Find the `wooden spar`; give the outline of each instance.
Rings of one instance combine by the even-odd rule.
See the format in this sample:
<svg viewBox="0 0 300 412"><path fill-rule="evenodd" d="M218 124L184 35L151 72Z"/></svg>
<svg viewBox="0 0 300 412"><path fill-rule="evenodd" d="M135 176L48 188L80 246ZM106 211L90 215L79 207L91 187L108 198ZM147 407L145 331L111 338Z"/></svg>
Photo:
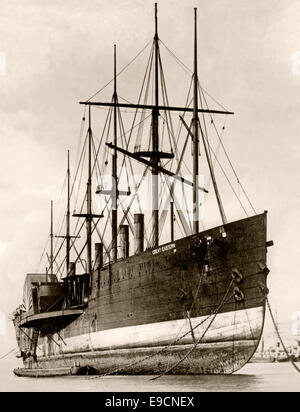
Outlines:
<svg viewBox="0 0 300 412"><path fill-rule="evenodd" d="M70 153L68 149L68 155L67 176L67 204L66 225L66 270L67 276L69 271L70 255Z"/></svg>
<svg viewBox="0 0 300 412"><path fill-rule="evenodd" d="M92 233L91 227L92 223L92 216L91 191L92 181L91 183L92 176L91 167L92 169L91 163L92 145L92 141L91 118L91 109L89 105L89 117L88 140L88 171L87 194L87 214L86 218L87 238L87 271L91 276L92 270L92 241L91 237Z"/></svg>
<svg viewBox="0 0 300 412"><path fill-rule="evenodd" d="M53 250L53 200L51 200L51 217L50 234L50 264L49 271L51 276L53 273L53 259L54 261L53 255L54 257Z"/></svg>
<svg viewBox="0 0 300 412"><path fill-rule="evenodd" d="M187 107L182 107L164 106L158 105L157 107L153 105L138 104L122 103L116 103L116 107L132 109L151 110L152 112L155 108L159 111L166 111L193 112L195 109ZM112 102L98 102L84 101L80 101L79 104L91 106L115 107L115 104ZM214 110L208 109L198 108L198 113L219 114L233 115L235 113L230 111Z"/></svg>
<svg viewBox="0 0 300 412"><path fill-rule="evenodd" d="M158 77L158 55L159 51L158 38L158 32L157 9L157 3L155 3L155 25L154 48L155 64L154 83L155 105L152 111L152 149L153 153L158 153L159 149L158 121L159 115L159 108L158 110L159 102ZM153 156L152 161L152 214L152 241L151 243L153 247L157 247L159 243L159 195L158 174L159 156Z"/></svg>
<svg viewBox="0 0 300 412"><path fill-rule="evenodd" d="M105 216L101 214L97 214L91 213L92 214L80 213L73 213L73 215L71 216L75 217L88 218L92 219L93 218L102 218ZM70 238L80 238L80 236L70 236Z"/></svg>
<svg viewBox="0 0 300 412"><path fill-rule="evenodd" d="M153 162L142 158L133 153L130 152L122 148L115 146L111 143L106 143L107 146L112 149L115 149L120 152L127 156L128 156L150 167L154 167ZM172 177L177 180L190 186L193 186L193 183L182 177L160 166L157 166L157 171L165 174ZM209 193L208 192L205 188L198 186L198 190L204 191L205 193Z"/></svg>
<svg viewBox="0 0 300 412"><path fill-rule="evenodd" d="M197 10L195 7L194 12L194 63L193 88L194 92L193 101L193 234L199 233L199 199L197 187L198 186L199 164L199 151L198 128L199 121L198 116L198 90L197 55Z"/></svg>
<svg viewBox="0 0 300 412"><path fill-rule="evenodd" d="M114 149L112 157L112 260L113 262L117 260L117 241L118 230L117 211L118 193L117 170L117 151L118 150ZM113 95L114 111L114 144L116 147L117 143L117 98L116 75L116 45L114 45L114 91Z"/></svg>

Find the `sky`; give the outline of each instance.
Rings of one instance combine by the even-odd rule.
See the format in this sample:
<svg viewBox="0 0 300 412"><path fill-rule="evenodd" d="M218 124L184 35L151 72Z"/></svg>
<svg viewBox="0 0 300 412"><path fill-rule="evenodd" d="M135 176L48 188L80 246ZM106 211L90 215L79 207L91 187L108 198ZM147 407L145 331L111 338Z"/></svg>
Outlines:
<svg viewBox="0 0 300 412"><path fill-rule="evenodd" d="M89 0L84 2L75 0L41 2L37 0L0 0L0 137L1 141L0 156L0 321L0 354L15 346L14 332L8 316L21 303L24 278L26 272L35 272L49 232L50 199L56 201L62 197L62 185L66 167L66 152L76 153L83 108L77 103L88 98L111 79L113 66L113 44L117 44L119 68L125 66L153 37L154 2L149 0ZM300 158L299 141L300 119L300 0L253 0L249 2L242 0L159 0L159 36L189 68L193 65L193 7L198 8L198 46L199 78L203 87L227 108L235 112L226 125L225 143L240 178L258 213L268 209L268 239L275 241L268 254L270 300L285 338L290 341L294 313L300 310L300 185ZM120 94L131 99L137 98L131 91L137 83L133 73L127 82L120 81ZM174 88L174 105L182 102L180 81ZM171 85L175 74L170 72L168 79ZM271 326L267 324L266 335L271 333Z"/></svg>

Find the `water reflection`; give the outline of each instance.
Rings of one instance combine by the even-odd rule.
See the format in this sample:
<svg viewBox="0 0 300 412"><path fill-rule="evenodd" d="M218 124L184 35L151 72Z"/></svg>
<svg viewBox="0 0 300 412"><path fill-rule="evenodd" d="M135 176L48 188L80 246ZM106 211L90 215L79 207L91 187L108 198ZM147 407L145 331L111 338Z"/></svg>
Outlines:
<svg viewBox="0 0 300 412"><path fill-rule="evenodd" d="M9 363L0 363L0 391L20 391L24 392L31 391L61 391L106 392L200 392L217 392L215 391L227 392L244 391L248 392L269 391L300 391L300 374L288 363L276 363L248 364L237 373L230 375L200 375L196 376L176 375L172 375L164 376L156 380L151 380L152 376L117 376L95 377L83 377L39 378L23 378L15 377L12 372L13 367L16 366L13 362Z"/></svg>

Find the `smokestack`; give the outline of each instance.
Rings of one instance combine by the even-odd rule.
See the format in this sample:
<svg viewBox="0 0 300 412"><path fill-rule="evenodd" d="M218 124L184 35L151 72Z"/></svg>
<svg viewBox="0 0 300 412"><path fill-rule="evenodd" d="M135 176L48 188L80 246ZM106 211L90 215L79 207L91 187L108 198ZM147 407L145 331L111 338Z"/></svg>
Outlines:
<svg viewBox="0 0 300 412"><path fill-rule="evenodd" d="M129 255L129 229L128 225L120 225L119 229L120 249L120 258L127 258Z"/></svg>
<svg viewBox="0 0 300 412"><path fill-rule="evenodd" d="M94 268L97 270L100 266L100 269L103 265L103 243L95 243L95 261Z"/></svg>
<svg viewBox="0 0 300 412"><path fill-rule="evenodd" d="M134 217L134 253L137 254L143 252L144 248L144 215L142 214L135 214Z"/></svg>
<svg viewBox="0 0 300 412"><path fill-rule="evenodd" d="M69 269L69 271L68 276L72 276L76 274L76 262L70 262Z"/></svg>
<svg viewBox="0 0 300 412"><path fill-rule="evenodd" d="M38 296L38 290L36 286L34 288L33 286L31 290L32 294L32 302L33 310L34 314L38 314L39 313Z"/></svg>

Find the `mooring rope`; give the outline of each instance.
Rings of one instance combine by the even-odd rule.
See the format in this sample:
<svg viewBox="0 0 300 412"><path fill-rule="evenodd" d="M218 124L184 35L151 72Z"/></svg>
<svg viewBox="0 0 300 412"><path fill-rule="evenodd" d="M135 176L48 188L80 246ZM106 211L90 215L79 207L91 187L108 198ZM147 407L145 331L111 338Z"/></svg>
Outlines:
<svg viewBox="0 0 300 412"><path fill-rule="evenodd" d="M16 347L12 349L4 355L0 357L0 361L1 360L5 358L10 354L18 348Z"/></svg>
<svg viewBox="0 0 300 412"><path fill-rule="evenodd" d="M101 375L96 377L90 378L91 379L107 376L114 374L127 369L130 367L134 366L143 362L146 360L158 355L164 351L171 346L175 345L175 344L190 333L193 333L194 328L195 329L208 320L211 315L208 315L206 318L193 328L189 329L191 330L187 332L184 335L180 336L158 351L147 356L132 363L126 365L120 368L112 370ZM189 309L189 311L191 311L194 305L195 301L197 297L202 283L202 279L204 272L204 266L203 264L201 271L199 265L200 264L198 264L200 276L195 296L194 295L193 301ZM176 335L179 335L182 329L182 327L181 326L179 333Z"/></svg>
<svg viewBox="0 0 300 412"><path fill-rule="evenodd" d="M186 359L187 359L190 354L194 351L201 341L207 332L214 321L217 315L224 304L227 297L230 289L234 281L233 279L232 279L222 300L220 304L213 314L213 318L208 325L203 333L197 341L193 346L187 353L186 355L177 362L170 368L161 374L151 379L151 380L155 380L161 377L170 372Z"/></svg>
<svg viewBox="0 0 300 412"><path fill-rule="evenodd" d="M212 320L192 349L187 355L188 356L195 348L200 342L203 338L207 332L221 308L224 304L234 280L231 280L227 290L220 304L216 310L188 331L158 351L147 356L134 362L124 366L97 376L88 379L95 379L115 374L125 370L136 365L140 364L145 361L151 358L160 354L166 350L170 347L175 345L182 339L186 336L190 334L212 317L214 318ZM156 379L174 369L178 365L175 365L161 375L151 379ZM183 358L180 362L184 360Z"/></svg>
<svg viewBox="0 0 300 412"><path fill-rule="evenodd" d="M95 379L115 374L130 368L156 356L162 353L170 347L175 345L182 339L186 336L191 333L191 329L189 331L182 335L178 338L173 341L156 352L149 355L143 358L119 368L112 370L100 375L95 377L91 377L90 379ZM194 330L200 326L208 320L212 315L208 315L207 317L194 327L193 326L193 330Z"/></svg>
<svg viewBox="0 0 300 412"><path fill-rule="evenodd" d="M266 300L270 315L275 329L279 340L288 358L297 371L300 372L300 370L296 364L290 356L284 344L280 334L274 317L272 312L268 298L267 296L266 299Z"/></svg>

